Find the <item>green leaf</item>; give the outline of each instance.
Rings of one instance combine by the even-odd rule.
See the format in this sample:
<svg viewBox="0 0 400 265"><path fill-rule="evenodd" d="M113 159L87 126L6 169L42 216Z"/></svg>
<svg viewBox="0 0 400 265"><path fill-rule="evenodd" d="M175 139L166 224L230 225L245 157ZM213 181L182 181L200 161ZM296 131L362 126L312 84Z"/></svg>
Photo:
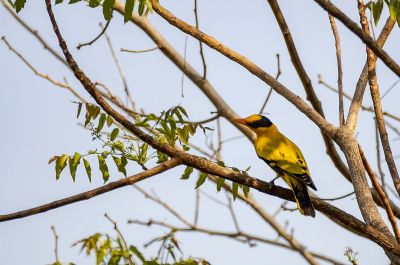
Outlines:
<svg viewBox="0 0 400 265"><path fill-rule="evenodd" d="M381 15L383 7L383 0L378 0L377 2L372 5L372 11L375 25L377 25L379 21L379 19Z"/></svg>
<svg viewBox="0 0 400 265"><path fill-rule="evenodd" d="M131 18L134 8L135 2L135 0L126 0L124 14L124 23L128 22Z"/></svg>
<svg viewBox="0 0 400 265"><path fill-rule="evenodd" d="M81 111L83 103L79 102L81 103L78 103L77 118L79 118Z"/></svg>
<svg viewBox="0 0 400 265"><path fill-rule="evenodd" d="M110 135L110 141L114 141L118 135L119 134L119 130L118 128L114 128Z"/></svg>
<svg viewBox="0 0 400 265"><path fill-rule="evenodd" d="M193 167L187 166L184 171L183 175L181 177L182 181L183 180L189 179L189 178L193 171Z"/></svg>
<svg viewBox="0 0 400 265"><path fill-rule="evenodd" d="M111 126L113 123L114 122L113 119L109 114L107 117L107 126L110 127L111 127Z"/></svg>
<svg viewBox="0 0 400 265"><path fill-rule="evenodd" d="M57 158L55 166L56 176L56 180L58 180L62 171L66 166L67 165L68 155L64 154L63 155Z"/></svg>
<svg viewBox="0 0 400 265"><path fill-rule="evenodd" d="M233 199L236 200L238 194L238 190L239 184L235 182L232 182L232 191Z"/></svg>
<svg viewBox="0 0 400 265"><path fill-rule="evenodd" d="M99 6L101 1L102 0L90 0L89 3L89 7L90 7L94 8Z"/></svg>
<svg viewBox="0 0 400 265"><path fill-rule="evenodd" d="M177 134L181 142L185 144L186 145L190 144L188 143L189 137L189 130L187 126L186 126L182 128L177 128Z"/></svg>
<svg viewBox="0 0 400 265"><path fill-rule="evenodd" d="M79 153L75 152L74 156L69 158L69 165L70 173L72 177L73 181L75 181L76 173L77 168L80 162L81 155Z"/></svg>
<svg viewBox="0 0 400 265"><path fill-rule="evenodd" d="M81 1L82 0L70 0L69 3L70 4L74 4Z"/></svg>
<svg viewBox="0 0 400 265"><path fill-rule="evenodd" d="M115 4L115 0L104 0L103 7L103 13L105 20L109 21L112 17L113 9Z"/></svg>
<svg viewBox="0 0 400 265"><path fill-rule="evenodd" d="M188 115L185 109L181 106L177 106L177 109L185 116L186 116L187 119L188 117Z"/></svg>
<svg viewBox="0 0 400 265"><path fill-rule="evenodd" d="M132 252L134 254L145 264L146 261L143 255L136 247L131 245L129 248L130 252Z"/></svg>
<svg viewBox="0 0 400 265"><path fill-rule="evenodd" d="M101 132L102 128L103 128L107 118L107 115L103 113L102 113L100 117L98 125L96 130L97 132Z"/></svg>
<svg viewBox="0 0 400 265"><path fill-rule="evenodd" d="M140 1L138 11L138 13L141 17L143 15L144 11L145 5L143 1Z"/></svg>
<svg viewBox="0 0 400 265"><path fill-rule="evenodd" d="M83 157L84 166L90 182L91 182L91 167L89 162L84 158Z"/></svg>
<svg viewBox="0 0 400 265"><path fill-rule="evenodd" d="M119 172L123 173L126 178L126 174L127 176L125 165L126 167L127 162L126 157L124 161L122 161L122 159L115 156L112 156L113 159L117 167Z"/></svg>
<svg viewBox="0 0 400 265"><path fill-rule="evenodd" d="M55 3L56 5L62 3L64 1L62 0L56 0Z"/></svg>
<svg viewBox="0 0 400 265"><path fill-rule="evenodd" d="M16 0L14 3L14 7L17 13L19 13L20 12L22 8L24 8L26 1L27 0Z"/></svg>
<svg viewBox="0 0 400 265"><path fill-rule="evenodd" d="M157 149L157 153L158 161L155 163L159 164L167 161L168 159L168 155L165 154L158 150Z"/></svg>
<svg viewBox="0 0 400 265"><path fill-rule="evenodd" d="M98 155L99 168L101 172L103 177L104 183L107 182L110 176L109 175L108 167L106 163L105 159L102 155Z"/></svg>
<svg viewBox="0 0 400 265"><path fill-rule="evenodd" d="M141 164L145 163L145 162L147 159L148 144L147 143L143 143L140 147L139 150L138 159L138 163Z"/></svg>
<svg viewBox="0 0 400 265"><path fill-rule="evenodd" d="M396 19L398 4L399 4L399 0L391 0L389 6L389 8L390 18L394 20Z"/></svg>
<svg viewBox="0 0 400 265"><path fill-rule="evenodd" d="M225 181L225 179L220 177L219 177L217 181L217 191L219 192L224 185Z"/></svg>
<svg viewBox="0 0 400 265"><path fill-rule="evenodd" d="M207 179L208 175L207 173L201 172L200 171L199 177L196 183L195 189L199 188L205 181Z"/></svg>
<svg viewBox="0 0 400 265"><path fill-rule="evenodd" d="M245 185L241 185L243 192L244 195L247 199L248 197L248 196L250 188L249 187Z"/></svg>

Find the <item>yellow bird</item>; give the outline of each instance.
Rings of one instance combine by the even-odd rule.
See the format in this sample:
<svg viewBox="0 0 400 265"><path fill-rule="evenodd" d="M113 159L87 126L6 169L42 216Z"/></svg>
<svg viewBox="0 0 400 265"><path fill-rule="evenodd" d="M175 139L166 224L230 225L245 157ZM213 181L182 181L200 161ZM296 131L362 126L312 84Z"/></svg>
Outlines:
<svg viewBox="0 0 400 265"><path fill-rule="evenodd" d="M292 191L299 210L303 215L315 217L315 211L309 196L307 186L311 187L312 189L317 190L310 176L307 164L300 149L289 139L279 132L278 128L267 118L261 115L254 114L246 118L235 119L235 122L242 124L246 126L256 133L257 137L254 144L258 157L268 164L277 174L277 175L282 177L289 186Z"/></svg>

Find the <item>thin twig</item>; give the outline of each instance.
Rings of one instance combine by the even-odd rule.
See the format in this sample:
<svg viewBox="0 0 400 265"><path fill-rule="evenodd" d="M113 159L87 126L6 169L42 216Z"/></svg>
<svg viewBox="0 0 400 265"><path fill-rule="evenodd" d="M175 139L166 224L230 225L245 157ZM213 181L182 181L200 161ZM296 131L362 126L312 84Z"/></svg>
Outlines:
<svg viewBox="0 0 400 265"><path fill-rule="evenodd" d="M330 198L320 198L321 200L326 201L334 201L346 198L356 193L353 191L349 193L341 196Z"/></svg>
<svg viewBox="0 0 400 265"><path fill-rule="evenodd" d="M380 142L378 124L377 126L376 120L374 120L375 130L375 139L376 145L377 163L378 171L380 176L382 187L382 189L386 196L388 197L387 191L386 190L385 175L383 171L381 161Z"/></svg>
<svg viewBox="0 0 400 265"><path fill-rule="evenodd" d="M397 221L390 206L388 199L385 194L382 188L379 184L372 169L367 160L364 153L361 148L361 146L359 146L359 152L361 156L364 166L369 176L373 186L377 191L385 207L387 214L389 220L392 226L393 231L396 238L398 243L400 243L400 232L397 225Z"/></svg>
<svg viewBox="0 0 400 265"><path fill-rule="evenodd" d="M118 71L120 77L123 83L124 89L127 99L131 104L132 108L132 110L136 111L136 104L131 94L130 93L127 81L121 64L120 63L118 58L113 47L111 40L106 32L104 32L104 35L106 39L112 56ZM100 27L102 27L101 25L100 23Z"/></svg>
<svg viewBox="0 0 400 265"><path fill-rule="evenodd" d="M341 55L340 38L335 21L334 17L331 15L329 15L329 19L334 37L335 41L336 55L337 60L338 76L338 82L337 80L338 85L338 89L339 93L338 92L339 98L339 122L340 126L344 126L344 116L343 95L343 77L342 64Z"/></svg>
<svg viewBox="0 0 400 265"><path fill-rule="evenodd" d="M195 209L194 222L193 222L196 227L198 224L199 215L200 203L200 188L197 188L195 191Z"/></svg>
<svg viewBox="0 0 400 265"><path fill-rule="evenodd" d="M338 89L329 84L324 80L323 79L321 75L318 75L318 83L324 86L330 90L336 93L338 93ZM383 114L385 116L400 122L400 117L396 116L393 114L386 111L384 111ZM360 104L360 108L364 111L368 111L369 112L374 113L374 108L371 106L366 106L362 104ZM344 92L343 93L344 98L349 99L347 100L353 101L353 98L349 95Z"/></svg>
<svg viewBox="0 0 400 265"><path fill-rule="evenodd" d="M38 31L30 27L21 17L17 15L14 11L5 1L6 0L0 0L1 1L3 5L12 16L29 32L42 44L43 48L50 52L54 57L68 67L68 65L65 59L57 52L52 48L50 46L43 38L39 33Z"/></svg>
<svg viewBox="0 0 400 265"><path fill-rule="evenodd" d="M133 187L145 196L145 198L157 203L158 204L160 205L168 211L184 224L188 226L190 226L191 225L189 221L185 219L185 218L169 205L158 197L154 195L152 195L143 189L136 185L133 185Z"/></svg>
<svg viewBox="0 0 400 265"><path fill-rule="evenodd" d="M228 191L225 191L225 193L227 201L227 205L231 216L236 230L239 233L241 230L235 213L232 204L232 200L228 194Z"/></svg>
<svg viewBox="0 0 400 265"><path fill-rule="evenodd" d="M261 114L263 113L266 106L271 96L273 89L270 85L269 91L265 100L259 112L259 114ZM280 58L279 52L277 55L276 53L277 63L277 73L275 77L276 80L278 80L282 72L281 73Z"/></svg>
<svg viewBox="0 0 400 265"><path fill-rule="evenodd" d="M68 84L67 83L63 83L54 79L48 75L44 74L39 71L31 64L28 61L24 56L12 47L12 46L7 40L5 36L4 36L0 38L2 39L2 40L12 52L18 56L33 72L36 75L42 78L47 80L51 83L59 87L64 88L68 90L78 99L82 102L88 102Z"/></svg>
<svg viewBox="0 0 400 265"><path fill-rule="evenodd" d="M255 245L254 241L275 246L284 248L290 250L294 250L292 246L288 244L282 243L276 240L272 240L245 232L227 232L209 229L197 226L188 228L184 227L177 227L171 224L164 222L152 220L147 221L143 221L132 219L127 221L129 224L133 224L146 226L150 226L155 225L170 229L176 232L196 232L213 236L219 236L229 238L238 242L247 244L251 247ZM315 252L309 252L318 259L332 263L334 265L344 265L346 264L326 256Z"/></svg>
<svg viewBox="0 0 400 265"><path fill-rule="evenodd" d="M182 72L181 85L181 96L183 99L184 95L184 82L185 76L186 60L187 43L188 36L185 36L184 52L184 56L183 57L184 63Z"/></svg>
<svg viewBox="0 0 400 265"><path fill-rule="evenodd" d="M369 34L362 29L353 21L347 16L329 0L313 0L316 2L324 9L332 15L338 19L349 29L367 45L368 49L371 49L387 66L390 69L398 76L400 76L400 66L382 49L378 43L371 38ZM366 22L366 26L368 26L367 18L365 17Z"/></svg>
<svg viewBox="0 0 400 265"><path fill-rule="evenodd" d="M151 146L172 157L176 157L178 161L207 173L219 176L241 184L243 184L269 194L293 201L294 197L291 191L278 186L271 187L271 185L265 182L243 174L237 173L231 170L218 166L213 163L201 158L182 151L176 148L160 143L140 129L110 106L99 93L94 85L86 74L78 65L69 51L66 43L61 34L52 10L51 0L45 0L47 10L52 26L61 48L68 62L76 77L87 91L105 111L128 130L134 134L141 140L146 142ZM283 95L297 107L307 113L308 117L320 126L326 134L332 137L336 136L342 140L342 136L336 134L336 128L321 117L302 100L285 87L274 80L260 68L246 58L242 57L236 57L238 54L206 35L196 35L191 31L194 29L184 22L184 27L191 29L186 31L208 43L212 47L224 54L234 53L231 58L243 65L247 63L246 68L266 82L273 84L274 89ZM385 237L384 233L373 227L362 222L353 216L346 213L334 206L322 201L315 197L311 197L312 202L316 209L321 211L339 224L349 228L349 230L365 236L377 243L383 248L400 256L400 248L396 242L389 238ZM162 8L157 2L152 1L153 6L153 10L162 15L171 23L178 23L181 27L183 22L177 18L173 22L171 13ZM218 43L220 46L214 46Z"/></svg>
<svg viewBox="0 0 400 265"><path fill-rule="evenodd" d="M53 202L10 214L0 215L0 222L23 218L29 216L41 213L71 204L81 201L90 199L97 196L111 191L117 189L136 183L148 178L166 171L179 165L180 161L174 158L157 166L137 174L117 181L111 182L105 185L98 188L94 189L62 199L54 201Z"/></svg>
<svg viewBox="0 0 400 265"><path fill-rule="evenodd" d="M394 87L396 87L396 86L400 81L400 79L397 80L385 91L381 97L381 101L382 100L391 92Z"/></svg>
<svg viewBox="0 0 400 265"><path fill-rule="evenodd" d="M206 79L207 73L207 67L203 50L203 45L201 41L199 41L199 52L201 57L203 68L203 79ZM194 7L195 21L195 25L198 30L199 28L198 12L197 9L197 0L194 0Z"/></svg>
<svg viewBox="0 0 400 265"><path fill-rule="evenodd" d="M58 249L58 236L54 225L52 225L51 228L52 231L54 236L55 244L54 250L56 262L59 262L57 263L61 264L59 260Z"/></svg>
<svg viewBox="0 0 400 265"><path fill-rule="evenodd" d="M121 52L136 53L144 53L154 51L159 49L159 47L156 47L147 49L139 50L134 50L122 48L120 50Z"/></svg>
<svg viewBox="0 0 400 265"><path fill-rule="evenodd" d="M124 251L129 249L129 247L126 240L125 239L123 235L119 229L117 224L106 212L104 215L106 219L112 223L115 231L116 231L119 237L122 241L124 249L122 250ZM123 255L124 260L130 265L135 265L134 261L133 261L131 256L129 256Z"/></svg>
<svg viewBox="0 0 400 265"><path fill-rule="evenodd" d="M102 23L99 24L99 25L102 29L100 33L92 40L88 42L84 43L79 43L76 48L79 50L83 47L86 46L90 46L100 38L106 31L112 19L108 20L107 22L103 29L102 27Z"/></svg>

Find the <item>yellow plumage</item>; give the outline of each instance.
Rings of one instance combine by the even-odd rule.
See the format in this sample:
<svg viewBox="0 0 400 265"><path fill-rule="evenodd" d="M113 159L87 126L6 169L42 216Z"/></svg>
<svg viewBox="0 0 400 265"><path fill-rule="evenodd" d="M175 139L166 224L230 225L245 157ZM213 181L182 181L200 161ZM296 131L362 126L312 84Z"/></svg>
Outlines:
<svg viewBox="0 0 400 265"><path fill-rule="evenodd" d="M248 127L256 133L257 137L254 143L257 155L271 167L277 174L283 178L293 192L299 210L302 214L314 217L315 215L315 211L309 197L307 186L309 186L315 190L317 190L310 176L307 164L300 150L295 144L282 134L279 131L275 125L266 117L259 115L252 115L244 119L237 119L236 121Z"/></svg>

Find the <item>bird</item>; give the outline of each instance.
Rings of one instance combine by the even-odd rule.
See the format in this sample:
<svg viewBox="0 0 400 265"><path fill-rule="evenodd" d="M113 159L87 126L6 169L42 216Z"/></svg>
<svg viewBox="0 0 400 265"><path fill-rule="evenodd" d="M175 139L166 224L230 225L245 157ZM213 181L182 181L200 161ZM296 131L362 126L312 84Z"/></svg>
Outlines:
<svg viewBox="0 0 400 265"><path fill-rule="evenodd" d="M277 177L269 183L274 184L274 180L280 176L288 185L292 191L300 213L306 216L315 217L315 211L312 203L310 199L307 186L317 191L317 189L311 178L307 164L301 151L294 143L279 131L276 125L271 122L267 117L258 114L254 114L246 118L242 118L234 119L234 121L247 127L253 131L257 137L253 143L258 157L262 160L277 173Z"/></svg>

